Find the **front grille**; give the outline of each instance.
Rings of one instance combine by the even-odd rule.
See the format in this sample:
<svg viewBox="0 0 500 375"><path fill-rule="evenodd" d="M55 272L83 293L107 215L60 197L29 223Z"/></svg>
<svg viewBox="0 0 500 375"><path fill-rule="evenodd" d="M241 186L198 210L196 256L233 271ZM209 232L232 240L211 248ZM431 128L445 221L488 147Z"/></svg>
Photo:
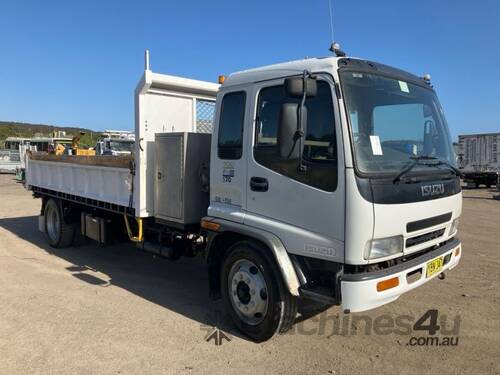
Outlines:
<svg viewBox="0 0 500 375"><path fill-rule="evenodd" d="M406 248L407 248L418 245L425 242L433 240L440 237L444 234L445 230L445 228L441 229L427 233L417 236L409 238L406 241Z"/></svg>
<svg viewBox="0 0 500 375"><path fill-rule="evenodd" d="M441 224L451 220L452 214L451 212L445 214L433 217L427 218L422 220L411 222L407 224L407 232L412 232L420 230Z"/></svg>

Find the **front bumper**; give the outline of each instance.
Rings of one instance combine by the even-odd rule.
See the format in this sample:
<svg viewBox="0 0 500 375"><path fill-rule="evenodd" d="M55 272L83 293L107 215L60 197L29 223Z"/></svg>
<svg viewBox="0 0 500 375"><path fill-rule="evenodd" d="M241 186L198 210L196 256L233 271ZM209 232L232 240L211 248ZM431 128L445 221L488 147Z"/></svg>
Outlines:
<svg viewBox="0 0 500 375"><path fill-rule="evenodd" d="M456 238L441 247L411 260L383 270L356 274L345 274L341 280L342 309L354 312L366 311L396 300L400 295L420 286L433 279L439 274L455 267L458 263L462 254L460 241ZM441 271L429 277L426 277L426 263L440 257L447 259L448 255L450 257L447 263L444 264ZM377 283L394 277L398 278L399 282L398 286L382 291L377 291ZM455 250L460 247L457 254ZM420 277L419 276L419 270L421 270Z"/></svg>

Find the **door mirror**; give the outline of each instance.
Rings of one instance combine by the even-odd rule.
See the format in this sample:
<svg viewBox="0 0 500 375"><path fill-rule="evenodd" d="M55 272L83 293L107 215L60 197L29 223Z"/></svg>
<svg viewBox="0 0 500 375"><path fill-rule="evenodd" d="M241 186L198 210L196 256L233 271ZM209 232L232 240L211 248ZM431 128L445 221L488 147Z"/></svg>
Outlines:
<svg viewBox="0 0 500 375"><path fill-rule="evenodd" d="M294 77L292 78L287 78L284 82L285 92L288 97L297 98L302 98L304 91L304 77ZM307 97L315 97L317 94L317 80L309 77L305 79L307 91L306 94Z"/></svg>
<svg viewBox="0 0 500 375"><path fill-rule="evenodd" d="M436 129L434 124L432 120L427 120L424 124L423 150L424 154L425 155L430 156L428 155L433 155L435 147L434 141L435 139L436 133Z"/></svg>
<svg viewBox="0 0 500 375"><path fill-rule="evenodd" d="M297 132L298 127L299 105L294 103L285 103L281 105L279 125L277 136L277 144L280 158L285 159L298 160L300 157L300 143L296 137L298 136ZM305 106L302 115L303 133L307 135L307 110Z"/></svg>

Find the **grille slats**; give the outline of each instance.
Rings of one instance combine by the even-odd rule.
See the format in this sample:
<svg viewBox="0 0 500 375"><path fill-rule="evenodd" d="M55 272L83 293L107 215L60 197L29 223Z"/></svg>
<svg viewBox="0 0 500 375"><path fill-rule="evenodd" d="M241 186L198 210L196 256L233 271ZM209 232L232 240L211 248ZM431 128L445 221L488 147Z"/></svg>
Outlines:
<svg viewBox="0 0 500 375"><path fill-rule="evenodd" d="M406 248L407 248L418 245L422 243L430 241L440 237L444 234L445 230L445 228L443 228L438 230L430 232L417 236L409 238L406 241Z"/></svg>

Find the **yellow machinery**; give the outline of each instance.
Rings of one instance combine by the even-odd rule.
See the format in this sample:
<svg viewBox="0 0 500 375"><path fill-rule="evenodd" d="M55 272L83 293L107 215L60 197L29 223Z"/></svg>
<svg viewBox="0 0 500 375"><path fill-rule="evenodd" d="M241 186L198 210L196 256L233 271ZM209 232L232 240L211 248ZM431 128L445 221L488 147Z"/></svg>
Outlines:
<svg viewBox="0 0 500 375"><path fill-rule="evenodd" d="M80 156L95 156L96 154L95 150L93 149L73 149L73 155Z"/></svg>
<svg viewBox="0 0 500 375"><path fill-rule="evenodd" d="M81 149L79 148L79 144L81 137L81 136L85 135L85 132L80 132L80 134L78 135L73 137L72 142L72 147L71 145L72 151L72 155L79 156L95 156L96 154L95 150L93 149Z"/></svg>

